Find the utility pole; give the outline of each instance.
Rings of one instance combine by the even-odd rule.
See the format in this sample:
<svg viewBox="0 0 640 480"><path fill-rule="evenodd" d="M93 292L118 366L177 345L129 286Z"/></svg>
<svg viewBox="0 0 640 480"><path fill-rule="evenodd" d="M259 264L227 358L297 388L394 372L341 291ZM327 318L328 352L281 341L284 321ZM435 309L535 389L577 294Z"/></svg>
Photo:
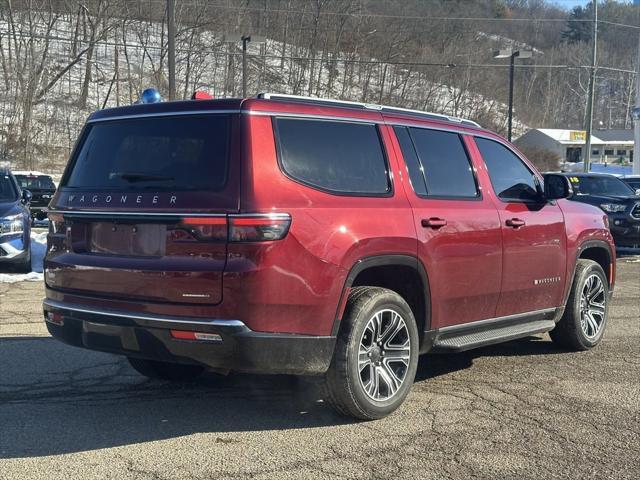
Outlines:
<svg viewBox="0 0 640 480"><path fill-rule="evenodd" d="M241 37L242 45L242 97L246 99L247 91L247 46L249 42L251 42L251 35L244 35Z"/></svg>
<svg viewBox="0 0 640 480"><path fill-rule="evenodd" d="M514 87L515 59L518 58L524 59L531 58L533 54L533 50L518 50L514 52L512 48L508 48L494 51L494 58L510 58L509 73L509 82L508 105L508 132L507 139L512 142L513 103Z"/></svg>
<svg viewBox="0 0 640 480"><path fill-rule="evenodd" d="M515 68L515 58L519 52L514 52L510 57L509 87L508 106L509 104L508 117L508 141L511 142L512 140L512 129L513 107L514 74Z"/></svg>
<svg viewBox="0 0 640 480"><path fill-rule="evenodd" d="M587 117L586 134L584 166L584 172L590 172L591 154L591 136L593 124L593 111L594 95L596 75L597 53L597 36L598 30L597 21L597 0L592 0L594 13L593 14L593 37L591 73L589 82L587 108Z"/></svg>
<svg viewBox="0 0 640 480"><path fill-rule="evenodd" d="M262 44L267 41L264 37L253 35L225 35L224 40L225 43L233 43L242 42L242 95L245 99L247 95L247 86L248 74L247 69L248 45L249 43Z"/></svg>
<svg viewBox="0 0 640 480"><path fill-rule="evenodd" d="M175 37L176 33L175 26L175 0L167 0L167 12L168 34L168 58L169 80L169 100L175 100L176 96L176 71L175 58Z"/></svg>
<svg viewBox="0 0 640 480"><path fill-rule="evenodd" d="M634 144L632 173L635 175L640 175L640 36L639 34L638 51L636 82L636 100L632 115L634 119Z"/></svg>

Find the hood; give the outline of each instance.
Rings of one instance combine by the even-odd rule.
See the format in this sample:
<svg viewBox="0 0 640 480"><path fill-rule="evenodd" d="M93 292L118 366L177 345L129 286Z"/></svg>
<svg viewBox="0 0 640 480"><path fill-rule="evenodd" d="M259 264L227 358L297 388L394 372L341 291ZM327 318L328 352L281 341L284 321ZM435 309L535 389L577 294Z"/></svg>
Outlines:
<svg viewBox="0 0 640 480"><path fill-rule="evenodd" d="M0 201L0 218L16 214L22 211L19 205L19 201L10 201L8 202L4 201Z"/></svg>
<svg viewBox="0 0 640 480"><path fill-rule="evenodd" d="M620 196L598 195L576 195L572 198L579 201L583 201L591 203L616 203L627 204L635 202L640 200L640 196Z"/></svg>

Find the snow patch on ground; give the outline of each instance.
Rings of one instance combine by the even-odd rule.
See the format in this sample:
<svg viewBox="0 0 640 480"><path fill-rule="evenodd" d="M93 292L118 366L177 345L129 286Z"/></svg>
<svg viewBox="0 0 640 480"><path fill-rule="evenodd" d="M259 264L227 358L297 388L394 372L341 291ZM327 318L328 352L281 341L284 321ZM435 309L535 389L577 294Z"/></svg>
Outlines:
<svg viewBox="0 0 640 480"><path fill-rule="evenodd" d="M32 232L31 235L31 247L32 253L31 272L24 274L0 273L0 283L15 283L25 281L43 281L43 260L46 252L47 232L38 233Z"/></svg>

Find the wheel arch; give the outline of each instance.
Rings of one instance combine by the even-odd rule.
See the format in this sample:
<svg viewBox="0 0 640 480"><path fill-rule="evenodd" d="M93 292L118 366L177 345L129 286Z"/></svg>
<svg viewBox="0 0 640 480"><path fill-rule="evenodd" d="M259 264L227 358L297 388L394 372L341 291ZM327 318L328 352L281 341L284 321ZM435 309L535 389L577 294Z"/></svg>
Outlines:
<svg viewBox="0 0 640 480"><path fill-rule="evenodd" d="M331 334L337 335L340 327L350 289L355 286L377 286L393 290L405 299L413 311L417 323L419 335L422 342L424 332L430 329L431 321L431 299L429 281L425 267L417 257L400 254L390 254L367 257L358 260L351 268L343 286Z"/></svg>
<svg viewBox="0 0 640 480"><path fill-rule="evenodd" d="M564 298L565 306L571 289L571 285L575 276L578 260L585 259L594 261L600 265L605 273L611 293L615 282L615 255L612 251L610 246L605 240L589 240L580 244L577 250L572 270L572 275L567 283L567 287Z"/></svg>

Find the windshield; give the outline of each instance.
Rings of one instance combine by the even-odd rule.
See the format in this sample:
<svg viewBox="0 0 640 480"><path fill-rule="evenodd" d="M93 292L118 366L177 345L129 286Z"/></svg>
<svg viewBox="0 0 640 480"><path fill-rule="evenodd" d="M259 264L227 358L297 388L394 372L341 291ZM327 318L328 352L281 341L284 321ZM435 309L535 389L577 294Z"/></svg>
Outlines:
<svg viewBox="0 0 640 480"><path fill-rule="evenodd" d="M36 190L40 189L45 190L55 190L55 185L51 177L46 175L15 175L16 180L22 189Z"/></svg>
<svg viewBox="0 0 640 480"><path fill-rule="evenodd" d="M0 174L0 201L14 201L17 199L18 195L15 185L9 175L5 174Z"/></svg>
<svg viewBox="0 0 640 480"><path fill-rule="evenodd" d="M150 117L90 124L83 137L82 144L71 163L72 168L63 181L63 186L75 188L94 188L114 190L145 189L178 191L183 190L203 190L214 191L221 190L226 184L228 165L229 119L227 115L184 116L156 118Z"/></svg>
<svg viewBox="0 0 640 480"><path fill-rule="evenodd" d="M598 195L609 196L631 196L636 193L631 188L618 178L605 176L591 177L584 176L586 177L572 177L572 181L574 188L578 194Z"/></svg>

